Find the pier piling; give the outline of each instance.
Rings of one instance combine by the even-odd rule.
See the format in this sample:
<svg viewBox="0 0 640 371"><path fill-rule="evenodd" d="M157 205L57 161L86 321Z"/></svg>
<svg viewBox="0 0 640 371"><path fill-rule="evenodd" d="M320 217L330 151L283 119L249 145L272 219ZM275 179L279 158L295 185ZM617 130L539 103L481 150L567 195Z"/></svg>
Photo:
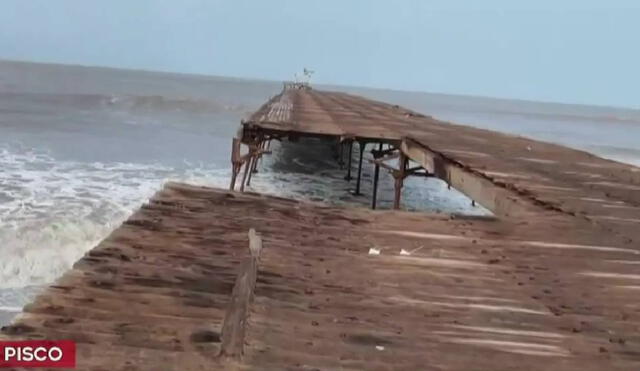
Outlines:
<svg viewBox="0 0 640 371"><path fill-rule="evenodd" d="M353 141L349 141L347 145L348 145L347 164L347 173L344 179L348 181L352 180L351 174L352 166L352 155L353 145Z"/></svg>
<svg viewBox="0 0 640 371"><path fill-rule="evenodd" d="M359 146L359 155L358 168L356 184L356 188L354 194L355 195L361 195L360 191L362 170L363 157L366 145L366 142L360 141L358 142Z"/></svg>

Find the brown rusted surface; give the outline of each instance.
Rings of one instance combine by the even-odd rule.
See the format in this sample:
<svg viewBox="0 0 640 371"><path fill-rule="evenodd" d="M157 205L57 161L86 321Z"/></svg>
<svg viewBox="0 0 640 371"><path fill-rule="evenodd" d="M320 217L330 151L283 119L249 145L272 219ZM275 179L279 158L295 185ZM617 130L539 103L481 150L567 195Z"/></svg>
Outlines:
<svg viewBox="0 0 640 371"><path fill-rule="evenodd" d="M640 368L640 248L623 237L597 228L589 220L546 208L537 216L490 219L459 218L403 212L340 208L270 197L176 184L169 184L127 222L76 264L74 268L25 308L24 314L2 331L2 338L70 338L79 342L79 369L84 370L476 370L635 370ZM245 336L244 357L237 363L219 364L219 332L241 261L249 255L247 231L254 227L264 242ZM379 255L368 254L371 248L381 250Z"/></svg>
<svg viewBox="0 0 640 371"><path fill-rule="evenodd" d="M268 133L279 137L309 135L384 142L399 145L403 138L413 141L458 167L485 180L488 185L510 191L502 197L512 197L520 204L524 201L536 211L541 208L565 213L589 220L608 233L612 231L627 238L629 244L640 244L635 232L640 226L640 168L600 158L586 152L570 149L562 146L441 121L400 107L339 92L327 92L308 89L286 89L263 106L243 124L245 140L258 133ZM518 212L523 212L522 207L518 207Z"/></svg>
<svg viewBox="0 0 640 371"><path fill-rule="evenodd" d="M224 204L226 195L212 192L209 198L199 198L169 187L157 195L119 228L75 264L73 268L25 308L13 324L1 329L0 338L57 339L71 339L78 342L78 370L211 370L219 351L221 325L237 274L238 262L249 255L247 229L239 229L233 225L221 226L216 220L216 213Z"/></svg>

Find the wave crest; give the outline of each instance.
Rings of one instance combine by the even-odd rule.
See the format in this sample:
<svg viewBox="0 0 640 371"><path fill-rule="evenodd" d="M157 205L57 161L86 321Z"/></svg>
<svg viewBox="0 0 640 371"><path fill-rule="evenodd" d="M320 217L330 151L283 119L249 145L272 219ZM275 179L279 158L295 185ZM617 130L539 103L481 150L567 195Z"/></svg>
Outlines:
<svg viewBox="0 0 640 371"><path fill-rule="evenodd" d="M49 105L60 105L80 109L93 110L97 108L139 112L181 112L204 113L241 112L248 110L244 105L228 104L211 100L189 97L169 97L158 95L145 96L137 95L115 95L93 94L57 94L35 93L0 93L0 99L7 101L15 100L20 101L28 100L34 103Z"/></svg>

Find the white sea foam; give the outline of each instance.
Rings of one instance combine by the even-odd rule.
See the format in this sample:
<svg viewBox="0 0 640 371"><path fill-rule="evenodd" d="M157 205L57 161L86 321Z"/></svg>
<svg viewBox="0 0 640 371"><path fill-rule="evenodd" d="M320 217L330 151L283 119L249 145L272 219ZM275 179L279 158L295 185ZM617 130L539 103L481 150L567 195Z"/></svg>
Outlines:
<svg viewBox="0 0 640 371"><path fill-rule="evenodd" d="M22 308L20 307L15 306L11 307L7 306L0 306L0 311L9 312L18 312L22 310Z"/></svg>
<svg viewBox="0 0 640 371"><path fill-rule="evenodd" d="M0 148L0 198L0 279L0 289L46 284L52 281L68 268L89 249L94 246L115 228L134 210L159 189L165 180L193 180L202 184L215 185L220 183L226 173L222 170L195 168L188 171L182 171L158 165L148 165L125 163L96 163L60 162L50 157L47 153L19 146Z"/></svg>

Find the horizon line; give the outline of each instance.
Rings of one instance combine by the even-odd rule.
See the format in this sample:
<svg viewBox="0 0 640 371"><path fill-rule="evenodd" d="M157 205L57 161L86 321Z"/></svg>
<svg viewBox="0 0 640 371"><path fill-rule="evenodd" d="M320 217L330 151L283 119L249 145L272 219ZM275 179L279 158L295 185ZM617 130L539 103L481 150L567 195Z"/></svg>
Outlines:
<svg viewBox="0 0 640 371"><path fill-rule="evenodd" d="M385 87L361 85L348 85L330 82L315 83L315 85L376 90L404 93L437 95L457 97L509 101L524 103L551 104L549 105L618 109L640 112L640 107L635 107L620 105L598 104L527 99L528 98L507 97L484 95L480 95L467 93L437 92L423 90L403 89ZM138 67L105 65L97 64L83 64L71 62L13 59L7 58L0 56L0 62L49 65L86 68L91 68L152 73L163 73L190 76L209 77L237 80L269 82L274 83L281 83L290 82L293 80L279 80L261 77L249 76L235 76L205 73L203 72L189 72L172 70L156 69L147 69Z"/></svg>

